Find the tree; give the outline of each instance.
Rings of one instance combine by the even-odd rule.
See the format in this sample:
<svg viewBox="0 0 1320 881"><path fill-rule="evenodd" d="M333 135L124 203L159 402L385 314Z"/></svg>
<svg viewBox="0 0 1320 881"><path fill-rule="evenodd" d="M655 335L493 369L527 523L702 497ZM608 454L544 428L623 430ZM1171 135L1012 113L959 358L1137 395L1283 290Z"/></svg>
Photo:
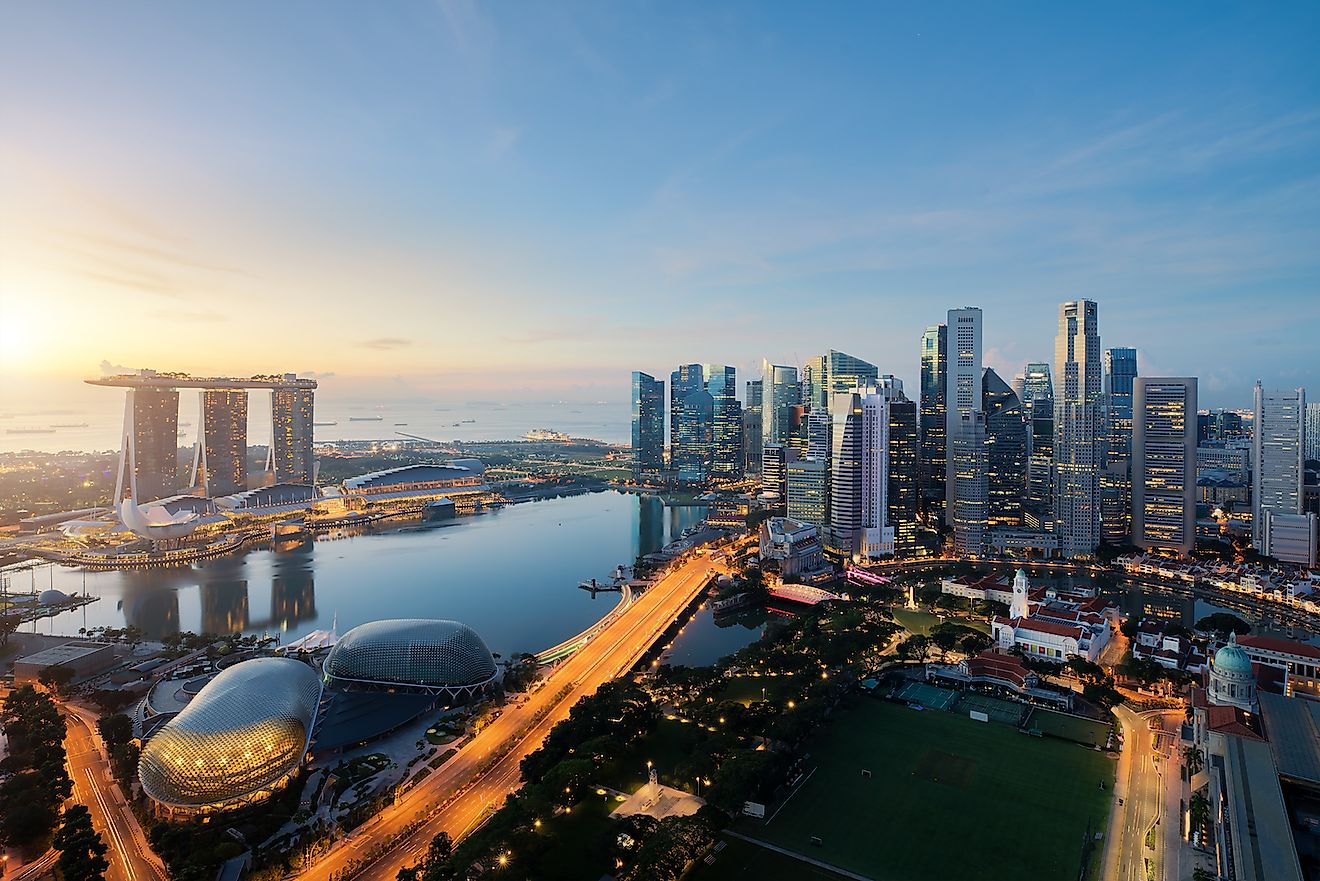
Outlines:
<svg viewBox="0 0 1320 881"><path fill-rule="evenodd" d="M1202 792L1198 791L1191 796L1188 807L1190 825L1193 832L1199 832L1207 823L1210 817L1210 811L1208 799Z"/></svg>
<svg viewBox="0 0 1320 881"><path fill-rule="evenodd" d="M131 718L121 712L98 719L97 723L98 731L104 742L108 751L113 753L116 747L131 740L133 735L133 724Z"/></svg>
<svg viewBox="0 0 1320 881"><path fill-rule="evenodd" d="M1196 774L1203 767L1203 755L1200 749L1194 746L1189 746L1184 749L1184 758L1190 774Z"/></svg>
<svg viewBox="0 0 1320 881"><path fill-rule="evenodd" d="M1234 614L1226 612L1216 612L1198 619L1195 625L1195 630L1203 632L1213 632L1221 636L1226 636L1231 632L1238 635L1244 635L1250 631L1250 626L1245 620Z"/></svg>
<svg viewBox="0 0 1320 881"><path fill-rule="evenodd" d="M88 808L83 805L74 805L64 812L62 824L53 837L52 846L60 852L57 864L60 876L66 881L102 881L109 864L106 858L107 846L93 827Z"/></svg>
<svg viewBox="0 0 1320 881"><path fill-rule="evenodd" d="M923 635L914 635L900 643L896 650L900 659L907 661L913 661L924 662L930 649L930 639Z"/></svg>
<svg viewBox="0 0 1320 881"><path fill-rule="evenodd" d="M39 682L54 691L59 692L68 686L76 675L76 671L67 665L57 664L42 669L38 675Z"/></svg>
<svg viewBox="0 0 1320 881"><path fill-rule="evenodd" d="M10 633L16 632L21 622L21 615L11 614L7 612L0 612L0 645L7 645Z"/></svg>

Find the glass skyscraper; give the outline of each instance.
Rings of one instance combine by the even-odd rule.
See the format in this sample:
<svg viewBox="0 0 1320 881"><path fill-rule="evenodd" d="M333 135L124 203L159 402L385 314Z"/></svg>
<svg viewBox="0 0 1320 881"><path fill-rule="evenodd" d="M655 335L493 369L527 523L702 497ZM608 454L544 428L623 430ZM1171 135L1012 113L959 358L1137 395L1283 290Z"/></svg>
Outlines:
<svg viewBox="0 0 1320 881"><path fill-rule="evenodd" d="M988 509L988 526L1016 527L1021 525L1028 467L1028 429L1021 403L1016 393L991 368L984 371L982 408L985 414Z"/></svg>
<svg viewBox="0 0 1320 881"><path fill-rule="evenodd" d="M888 488L887 494L888 521L894 528L894 553L898 556L912 556L919 551L919 474L918 409L916 403L904 397L889 401Z"/></svg>
<svg viewBox="0 0 1320 881"><path fill-rule="evenodd" d="M312 484L315 478L313 444L314 392L308 389L273 389L271 396L273 441L268 458L268 470L272 472L276 483ZM291 373L287 378L293 380Z"/></svg>
<svg viewBox="0 0 1320 881"><path fill-rule="evenodd" d="M1103 390L1097 303L1089 300L1077 300L1060 304L1055 354L1054 486L1053 491L1055 531L1059 538L1061 554L1066 558L1090 558L1099 545L1101 532L1100 491L1100 470L1102 456Z"/></svg>
<svg viewBox="0 0 1320 881"><path fill-rule="evenodd" d="M784 444L789 440L790 407L801 403L801 388L796 367L771 364L763 360L762 411L762 425L764 444Z"/></svg>
<svg viewBox="0 0 1320 881"><path fill-rule="evenodd" d="M639 478L644 474L658 474L664 470L664 383L645 373L634 370L632 377L631 439L634 458L633 475Z"/></svg>
<svg viewBox="0 0 1320 881"><path fill-rule="evenodd" d="M121 457L117 500L122 500L129 492L139 504L175 495L178 490L178 421L179 391L155 388L133 388L127 394L126 436L123 449L129 454Z"/></svg>
<svg viewBox="0 0 1320 881"><path fill-rule="evenodd" d="M1133 410L1134 434L1131 460L1132 490L1131 543L1141 548L1168 551L1189 557L1195 547L1197 378L1137 378L1133 385Z"/></svg>
<svg viewBox="0 0 1320 881"><path fill-rule="evenodd" d="M246 489L247 469L248 392L243 390L208 389L200 392L199 422L198 437L194 451L192 485L210 497L230 495Z"/></svg>
<svg viewBox="0 0 1320 881"><path fill-rule="evenodd" d="M1133 426L1133 405L1134 381L1138 374L1136 348L1119 347L1107 349L1105 353L1105 390L1108 407L1107 442L1107 459L1110 463L1121 462L1125 469L1131 457Z"/></svg>
<svg viewBox="0 0 1320 881"><path fill-rule="evenodd" d="M710 462L709 473L711 477L729 479L741 477L743 457L742 446L742 411L736 395L737 385L735 367L709 364L704 366L703 373L706 390L711 395L713 408L712 447L709 457Z"/></svg>
<svg viewBox="0 0 1320 881"><path fill-rule="evenodd" d="M942 516L946 482L946 414L945 391L947 371L947 326L941 324L928 327L921 337L919 402L920 412L920 438L921 458L919 475L923 509L928 513Z"/></svg>

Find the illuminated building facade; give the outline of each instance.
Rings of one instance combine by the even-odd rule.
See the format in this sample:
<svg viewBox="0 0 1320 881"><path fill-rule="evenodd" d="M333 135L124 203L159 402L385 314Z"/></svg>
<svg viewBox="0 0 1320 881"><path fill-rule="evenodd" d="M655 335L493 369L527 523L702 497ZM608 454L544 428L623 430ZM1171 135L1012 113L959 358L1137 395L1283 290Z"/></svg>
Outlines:
<svg viewBox="0 0 1320 881"><path fill-rule="evenodd" d="M1100 500L1100 468L1102 455L1103 391L1097 303L1088 299L1061 303L1055 350L1055 407L1053 457L1053 489L1054 529L1059 538L1060 550L1065 558L1091 558L1098 546L1101 533Z"/></svg>
<svg viewBox="0 0 1320 881"><path fill-rule="evenodd" d="M828 484L828 469L825 459L807 458L786 463L786 517L823 528L827 520Z"/></svg>
<svg viewBox="0 0 1320 881"><path fill-rule="evenodd" d="M172 818L216 813L259 802L273 795L296 773L308 751L321 696L321 680L310 666L289 658L257 658L232 665L206 684L185 708L147 741L142 751L138 771L142 789L159 812Z"/></svg>
<svg viewBox="0 0 1320 881"><path fill-rule="evenodd" d="M1022 524L1028 462L1028 429L1019 397L993 369L987 368L983 376L982 409L985 415L987 484L988 503L987 520L989 527L1016 527Z"/></svg>
<svg viewBox="0 0 1320 881"><path fill-rule="evenodd" d="M499 672L489 648L474 630L456 621L437 619L396 619L370 622L354 628L340 638L324 662L324 673L327 684L340 688L363 690L400 690L442 695L451 699L469 699L477 696L498 680Z"/></svg>
<svg viewBox="0 0 1320 881"><path fill-rule="evenodd" d="M831 349L827 354L820 358L823 374L820 384L821 405L827 408L835 395L846 394L857 388L871 387L877 385L879 373L875 365L854 356ZM812 408L817 405L813 401Z"/></svg>
<svg viewBox="0 0 1320 881"><path fill-rule="evenodd" d="M947 321L949 347L945 388L947 449L945 501L946 521L954 530L954 546L958 553L979 557L983 553L988 501L988 480L985 441L986 424L983 409L982 310L974 306L948 310Z"/></svg>
<svg viewBox="0 0 1320 881"><path fill-rule="evenodd" d="M272 444L269 451L267 470L272 473L275 482L313 484L315 480L313 448L314 393L309 389L291 388L278 388L271 391Z"/></svg>
<svg viewBox="0 0 1320 881"><path fill-rule="evenodd" d="M920 447L918 437L918 408L916 402L900 397L889 402L887 518L894 530L894 553L898 556L911 556L919 550L919 475Z"/></svg>
<svg viewBox="0 0 1320 881"><path fill-rule="evenodd" d="M670 385L669 441L672 459L677 446L679 434L679 421L681 417L684 399L689 395L704 388L702 364L685 364L671 372Z"/></svg>
<svg viewBox="0 0 1320 881"><path fill-rule="evenodd" d="M946 484L946 401L947 363L947 325L940 324L928 327L921 337L920 370L920 430L921 460L920 477L923 511L942 516Z"/></svg>
<svg viewBox="0 0 1320 881"><path fill-rule="evenodd" d="M731 479L742 477L742 409L737 397L736 368L729 366L707 364L703 368L703 376L706 390L712 399L712 422L709 476L714 478Z"/></svg>
<svg viewBox="0 0 1320 881"><path fill-rule="evenodd" d="M1302 513L1304 478L1304 415L1306 411L1306 392L1302 388L1268 394L1257 381L1254 390L1253 450L1253 543L1259 550L1265 542L1265 513L1269 512L1275 515L1296 515Z"/></svg>
<svg viewBox="0 0 1320 881"><path fill-rule="evenodd" d="M178 488L178 392L171 389L149 388L130 388L126 396L125 417L115 499L119 501L130 498L143 503L174 495Z"/></svg>
<svg viewBox="0 0 1320 881"><path fill-rule="evenodd" d="M715 409L713 396L706 389L698 388L679 401L679 414L676 439L671 448L671 465L678 479L685 482L704 482L711 474L714 439Z"/></svg>
<svg viewBox="0 0 1320 881"><path fill-rule="evenodd" d="M664 383L645 373L634 370L632 374L631 395L631 436L634 459L633 469L635 477L639 478L643 475L658 475L664 468Z"/></svg>
<svg viewBox="0 0 1320 881"><path fill-rule="evenodd" d="M1127 347L1108 348L1104 353L1105 371L1105 392L1108 409L1107 432L1107 459L1109 463L1121 462L1125 469L1132 456L1134 405L1134 382L1138 374L1136 349Z"/></svg>
<svg viewBox="0 0 1320 881"><path fill-rule="evenodd" d="M1195 547L1197 379L1192 377L1165 378L1137 377L1133 387L1131 473L1132 521L1131 544L1149 550L1161 550L1189 556Z"/></svg>
<svg viewBox="0 0 1320 881"><path fill-rule="evenodd" d="M247 488L247 449L248 393L244 390L207 389L200 392L198 437L195 445L192 472L192 486L208 497L231 495Z"/></svg>
<svg viewBox="0 0 1320 881"><path fill-rule="evenodd" d="M743 426L743 441L744 473L750 475L759 475L761 471L763 438L762 411L762 380L758 379L746 382L746 395L742 418Z"/></svg>
<svg viewBox="0 0 1320 881"><path fill-rule="evenodd" d="M801 388L796 367L771 364L763 360L762 393L762 428L764 444L787 443L790 434L789 423L791 418L790 407L801 403Z"/></svg>
<svg viewBox="0 0 1320 881"><path fill-rule="evenodd" d="M833 396L830 407L833 422L831 444L828 546L837 553L859 559L870 559L893 554L895 545L894 529L888 521L889 453L889 403L896 389L871 387Z"/></svg>

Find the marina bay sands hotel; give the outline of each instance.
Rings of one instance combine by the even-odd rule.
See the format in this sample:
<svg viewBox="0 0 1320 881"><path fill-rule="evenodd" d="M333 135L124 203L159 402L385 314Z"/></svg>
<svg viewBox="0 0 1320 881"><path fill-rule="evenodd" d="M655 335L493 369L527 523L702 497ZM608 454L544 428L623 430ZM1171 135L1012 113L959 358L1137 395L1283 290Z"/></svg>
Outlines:
<svg viewBox="0 0 1320 881"><path fill-rule="evenodd" d="M255 376L248 378L213 378L143 370L136 373L86 380L87 384L127 389L115 501L131 497L140 504L175 495L179 490L178 467L179 389L200 389L199 423L190 476L191 489L212 498L247 490L248 390L270 390L271 399L271 432L265 479L272 483L313 484L315 479L313 444L315 380L299 378L293 374Z"/></svg>

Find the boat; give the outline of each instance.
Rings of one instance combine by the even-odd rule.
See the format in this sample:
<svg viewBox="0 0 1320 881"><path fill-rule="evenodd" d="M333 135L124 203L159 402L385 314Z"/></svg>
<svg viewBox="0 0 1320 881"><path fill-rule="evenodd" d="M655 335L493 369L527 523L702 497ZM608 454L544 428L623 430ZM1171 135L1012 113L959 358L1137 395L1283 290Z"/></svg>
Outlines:
<svg viewBox="0 0 1320 881"><path fill-rule="evenodd" d="M383 416L376 416L350 417L349 422L376 422L383 421Z"/></svg>
<svg viewBox="0 0 1320 881"><path fill-rule="evenodd" d="M337 421L324 421L320 422L313 422L314 427L326 427L335 426L338 424Z"/></svg>
<svg viewBox="0 0 1320 881"><path fill-rule="evenodd" d="M83 422L79 423L54 423L49 426L52 429L77 428L85 428L90 426L87 422Z"/></svg>
<svg viewBox="0 0 1320 881"><path fill-rule="evenodd" d="M550 429L540 428L530 430L524 435L524 439L531 441L542 441L567 442L572 439L568 434Z"/></svg>
<svg viewBox="0 0 1320 881"><path fill-rule="evenodd" d="M475 423L477 421L474 419L465 419L461 422L467 424Z"/></svg>
<svg viewBox="0 0 1320 881"><path fill-rule="evenodd" d="M55 429L51 428L10 428L5 430L8 435L15 435L51 434L55 433Z"/></svg>
<svg viewBox="0 0 1320 881"><path fill-rule="evenodd" d="M406 426L409 424L406 422L397 422L393 424L396 426Z"/></svg>

